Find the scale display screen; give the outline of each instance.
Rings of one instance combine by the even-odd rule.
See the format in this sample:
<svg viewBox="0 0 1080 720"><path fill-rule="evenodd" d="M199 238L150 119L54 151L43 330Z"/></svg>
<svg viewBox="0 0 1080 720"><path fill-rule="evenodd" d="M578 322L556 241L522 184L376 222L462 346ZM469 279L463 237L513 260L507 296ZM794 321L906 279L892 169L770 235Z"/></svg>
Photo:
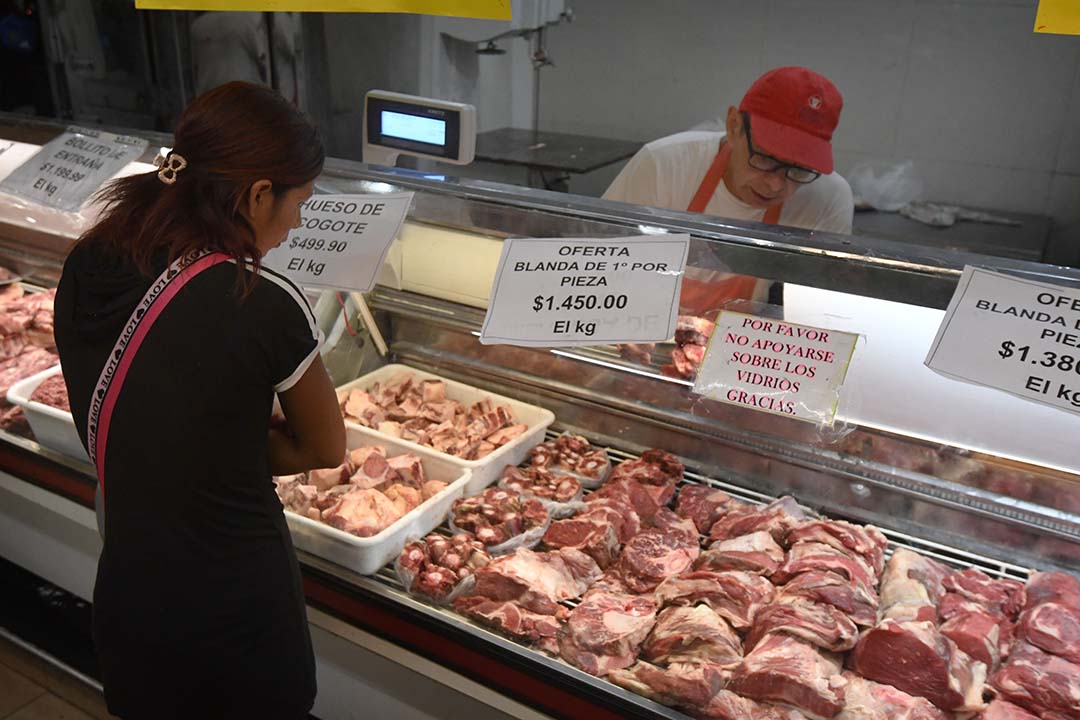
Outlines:
<svg viewBox="0 0 1080 720"><path fill-rule="evenodd" d="M461 114L458 110L393 99L368 96L366 114L367 140L368 144L450 160L459 160L459 141L461 130Z"/></svg>
<svg viewBox="0 0 1080 720"><path fill-rule="evenodd" d="M382 130L383 135L396 138L429 144L444 145L446 138L446 120L424 117L398 112L383 110L381 114Z"/></svg>

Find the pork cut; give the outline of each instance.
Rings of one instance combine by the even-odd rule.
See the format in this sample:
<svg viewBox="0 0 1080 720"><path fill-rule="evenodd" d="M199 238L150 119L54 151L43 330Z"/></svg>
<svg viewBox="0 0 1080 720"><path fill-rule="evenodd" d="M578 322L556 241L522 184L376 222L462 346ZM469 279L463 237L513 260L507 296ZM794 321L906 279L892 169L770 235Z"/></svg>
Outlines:
<svg viewBox="0 0 1080 720"><path fill-rule="evenodd" d="M773 573L772 580L779 584L785 583L799 574L811 570L827 570L838 574L853 582L868 587L875 587L877 583L877 576L869 565L859 556L823 543L811 542L801 542L791 545L784 564Z"/></svg>
<svg viewBox="0 0 1080 720"><path fill-rule="evenodd" d="M679 493L675 513L694 522L700 533L707 534L715 522L730 509L744 505L742 502L733 498L725 492L704 485L686 484Z"/></svg>
<svg viewBox="0 0 1080 720"><path fill-rule="evenodd" d="M980 713L974 720L1040 720L1036 716L1013 704L1003 700L993 700L982 713Z"/></svg>
<svg viewBox="0 0 1080 720"><path fill-rule="evenodd" d="M950 720L950 716L923 698L910 695L894 687L867 680L853 673L846 672L842 675L847 682L844 689L845 698L843 711L836 716L836 720Z"/></svg>
<svg viewBox="0 0 1080 720"><path fill-rule="evenodd" d="M876 592L861 584L852 582L846 578L827 570L810 570L796 576L780 588L778 598L804 598L812 601L831 605L846 614L857 625L865 627L873 626L878 621L878 598Z"/></svg>
<svg viewBox="0 0 1080 720"><path fill-rule="evenodd" d="M839 520L817 520L804 523L791 531L787 539L790 544L810 542L822 543L863 558L876 575L880 575L884 566L884 556L888 541L879 529L871 525L861 526Z"/></svg>
<svg viewBox="0 0 1080 720"><path fill-rule="evenodd" d="M654 701L668 706L690 710L705 707L716 694L722 691L723 678L716 670L708 665L674 665L664 668L645 662L639 661L631 667L612 671L607 677L611 682Z"/></svg>
<svg viewBox="0 0 1080 720"><path fill-rule="evenodd" d="M497 558L475 573L476 582L470 594L494 600L516 602L524 608L546 615L565 614L565 608L558 603L579 597L603 574L591 558L578 550L566 548L555 551L539 553L523 548L510 555Z"/></svg>
<svg viewBox="0 0 1080 720"><path fill-rule="evenodd" d="M773 575L784 561L785 553L768 532L760 531L747 535L715 542L696 561L695 568L715 571L740 570L762 575L767 577Z"/></svg>
<svg viewBox="0 0 1080 720"><path fill-rule="evenodd" d="M621 578L630 590L640 593L652 591L664 580L687 571L700 554L700 547L697 542L696 535L692 543L685 535L668 533L657 530L643 531L629 540L623 548L617 567Z"/></svg>
<svg viewBox="0 0 1080 720"><path fill-rule="evenodd" d="M558 654L557 637L563 622L560 618L554 615L533 612L511 601L494 600L481 596L466 596L457 598L453 604L455 610L516 640L533 644L554 655Z"/></svg>
<svg viewBox="0 0 1080 720"><path fill-rule="evenodd" d="M641 645L648 636L656 620L657 604L647 597L601 591L589 593L569 615L564 628L558 637L560 655L566 661L594 676L603 676L614 670L628 667L635 662Z"/></svg>
<svg viewBox="0 0 1080 720"><path fill-rule="evenodd" d="M721 666L732 665L742 660L742 643L729 624L713 610L706 605L669 607L660 612L650 635L642 648L641 657L655 664L688 663L704 662Z"/></svg>
<svg viewBox="0 0 1080 720"><path fill-rule="evenodd" d="M852 653L850 663L854 670L868 679L894 686L910 694L926 698L941 709L953 711L977 711L983 707L982 695L987 673L985 664L975 661L958 649L954 642L940 633L932 621L898 621L887 619L863 634Z"/></svg>
<svg viewBox="0 0 1080 720"><path fill-rule="evenodd" d="M1044 720L1075 720L1080 717L1080 666L1026 643L1018 643L1006 662L991 678L991 684L1003 699L1020 706ZM1049 594L1043 595L1037 593L1035 597L1054 597Z"/></svg>
<svg viewBox="0 0 1080 720"><path fill-rule="evenodd" d="M845 681L841 674L841 664L838 658L820 652L812 646L788 635L770 635L763 640L748 654L733 674L727 689L754 700L789 704L816 717L832 718L843 710Z"/></svg>
<svg viewBox="0 0 1080 720"><path fill-rule="evenodd" d="M736 507L719 518L710 529L709 536L710 540L719 541L741 536L760 531L769 532L777 543L786 547L788 534L808 518L805 509L792 497L783 497L764 506L748 506Z"/></svg>
<svg viewBox="0 0 1080 720"><path fill-rule="evenodd" d="M823 604L800 598L789 598L761 607L755 615L752 628L746 638L746 649L751 649L763 638L772 633L785 633L799 638L822 649L837 652L842 652L853 648L858 638L858 628L849 617L831 605Z"/></svg>
<svg viewBox="0 0 1080 720"><path fill-rule="evenodd" d="M772 583L760 576L738 571L717 573L706 571L695 571L667 579L656 588L655 597L661 606L706 604L729 622L739 631L750 627L759 608L773 601L776 591Z"/></svg>

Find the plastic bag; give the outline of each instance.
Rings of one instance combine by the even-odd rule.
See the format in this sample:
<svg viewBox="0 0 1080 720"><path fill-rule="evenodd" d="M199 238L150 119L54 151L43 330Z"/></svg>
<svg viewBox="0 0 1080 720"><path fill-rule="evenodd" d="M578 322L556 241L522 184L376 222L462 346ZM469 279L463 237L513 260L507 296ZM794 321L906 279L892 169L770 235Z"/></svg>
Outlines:
<svg viewBox="0 0 1080 720"><path fill-rule="evenodd" d="M541 467L553 473L568 475L577 479L585 489L594 490L603 485L610 473L612 466L605 449L593 445L580 436L576 436L569 432L565 432L558 439L541 444L529 451L528 462L532 465ZM559 447L567 441L576 439L589 447L585 452L591 457L591 461L601 463L598 467L588 474L571 469L560 464L559 456L562 452Z"/></svg>
<svg viewBox="0 0 1080 720"><path fill-rule="evenodd" d="M847 176L855 197L856 207L868 206L881 211L895 212L909 203L919 199L923 191L923 184L916 174L913 161L905 161L898 164L876 163L862 163L855 166Z"/></svg>
<svg viewBox="0 0 1080 720"><path fill-rule="evenodd" d="M513 466L507 466L497 484L497 488L511 492L516 492L526 497L538 500L544 505L552 519L560 519L576 514L585 506L582 500L584 489L584 484L581 478L575 474L567 471L529 466L520 469L520 474L511 471L519 470ZM564 501L558 500L532 492L526 483L530 480L528 474L530 470L537 471L547 471L550 478L561 482L569 480L577 484L577 490L572 497Z"/></svg>
<svg viewBox="0 0 1080 720"><path fill-rule="evenodd" d="M488 553L494 556L511 553L522 547L531 549L539 543L551 522L551 514L547 507L538 499L525 497L519 493L496 488L489 488L479 495L457 500L448 517L448 525L453 533L463 533L481 542ZM492 522L493 517L490 513L508 511L527 517L534 510L543 510L543 521L497 544L489 545L479 536L485 528L480 528L476 533L462 528L456 524L460 509L469 504L468 512L479 512L487 518L485 522L489 528L493 525L503 522L503 517L494 517L497 523ZM539 511L533 517L539 520ZM526 506L532 503L536 504L531 508ZM477 502L484 504L476 507ZM485 510L482 506L489 505Z"/></svg>
<svg viewBox="0 0 1080 720"><path fill-rule="evenodd" d="M542 525L536 526L510 538L502 543L485 547L486 552L494 557L513 553L520 548L532 549L538 545L552 522L550 512ZM475 534L457 527L451 517L448 521L448 526L453 533L464 533L475 538Z"/></svg>
<svg viewBox="0 0 1080 720"><path fill-rule="evenodd" d="M405 590L410 596L438 606L446 606L452 604L455 599L470 592L475 584L475 570L457 580L452 590L445 596L437 597L414 588L417 573L405 567L401 561L414 543L427 543L427 537L413 537L407 543L393 563L395 573ZM432 561L431 566L449 573L453 571ZM490 553L483 549L483 556L490 563ZM448 537L443 539L452 542ZM469 562L473 561L470 555Z"/></svg>

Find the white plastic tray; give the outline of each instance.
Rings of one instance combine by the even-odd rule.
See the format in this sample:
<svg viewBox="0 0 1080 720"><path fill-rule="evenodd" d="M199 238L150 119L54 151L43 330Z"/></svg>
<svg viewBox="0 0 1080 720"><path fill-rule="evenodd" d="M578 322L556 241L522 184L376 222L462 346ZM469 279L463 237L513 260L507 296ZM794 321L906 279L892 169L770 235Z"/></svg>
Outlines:
<svg viewBox="0 0 1080 720"><path fill-rule="evenodd" d="M475 495L497 480L506 465L518 465L525 459L529 450L543 440L546 429L554 422L555 416L551 411L483 390L402 364L389 364L338 388L339 392L357 388L366 389L376 383L384 383L403 373L410 373L421 380L432 379L445 381L447 397L468 406L488 397L497 405L504 404L510 407L517 424L525 424L529 427L522 435L479 460L465 460L410 441L392 438L375 430L347 421L346 426L373 438L392 440L415 451L424 451L435 454L471 471L472 477L465 495Z"/></svg>
<svg viewBox="0 0 1080 720"><path fill-rule="evenodd" d="M61 367L57 365L15 383L8 391L7 398L9 402L22 408L37 441L40 445L85 462L89 462L89 457L78 435L72 413L29 399L39 384L48 378L61 372Z"/></svg>
<svg viewBox="0 0 1080 720"><path fill-rule="evenodd" d="M448 486L378 534L365 538L358 537L306 517L287 511L285 515L296 547L365 575L374 573L398 556L409 539L426 535L442 522L454 501L464 495L471 478L470 470L448 460L446 456L430 449L381 436L373 437L347 425L347 446L350 450L375 445L384 447L389 455L414 454L421 458L426 479L447 482Z"/></svg>

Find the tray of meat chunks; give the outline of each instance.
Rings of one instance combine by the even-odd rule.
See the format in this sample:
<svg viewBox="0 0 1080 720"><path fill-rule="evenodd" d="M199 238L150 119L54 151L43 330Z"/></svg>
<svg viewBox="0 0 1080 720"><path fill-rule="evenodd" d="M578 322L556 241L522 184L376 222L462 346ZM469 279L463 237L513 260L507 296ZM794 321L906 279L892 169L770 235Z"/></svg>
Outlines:
<svg viewBox="0 0 1080 720"><path fill-rule="evenodd" d="M89 457L78 435L71 411L65 382L60 365L56 365L17 382L8 390L7 401L23 410L35 438L39 444L84 462L89 462Z"/></svg>
<svg viewBox="0 0 1080 720"><path fill-rule="evenodd" d="M497 479L503 466L520 464L530 448L543 440L544 433L554 420L554 414L548 410L485 391L400 364L390 364L338 388L338 398L346 423L372 437L390 438L411 448L436 453L448 458L471 471L471 480L466 494L477 494Z"/></svg>
<svg viewBox="0 0 1080 720"><path fill-rule="evenodd" d="M296 475L274 478L276 489L297 547L363 574L372 574L399 555L409 538L426 534L442 522L452 504L463 495L470 480L470 471L429 450L412 448L391 439L375 438L347 427L348 453L341 466Z"/></svg>
<svg viewBox="0 0 1080 720"><path fill-rule="evenodd" d="M400 578L408 592L595 677L682 712L694 718L753 720L837 719L842 720L1080 719L1080 579L1062 572L1035 572L1001 561L865 525L825 518L790 497L776 499L686 472L678 458L656 448L616 463L599 486L584 494L574 515L532 521L544 531L538 542L521 542L513 551L490 552L494 541L503 542L511 519L520 538L530 531L522 513L528 502L538 519L543 508L526 494L511 508L505 482L480 504L482 523L456 523L452 539L436 533L408 548L397 561L398 574L382 573L384 583ZM549 467L550 443L521 468Z"/></svg>

